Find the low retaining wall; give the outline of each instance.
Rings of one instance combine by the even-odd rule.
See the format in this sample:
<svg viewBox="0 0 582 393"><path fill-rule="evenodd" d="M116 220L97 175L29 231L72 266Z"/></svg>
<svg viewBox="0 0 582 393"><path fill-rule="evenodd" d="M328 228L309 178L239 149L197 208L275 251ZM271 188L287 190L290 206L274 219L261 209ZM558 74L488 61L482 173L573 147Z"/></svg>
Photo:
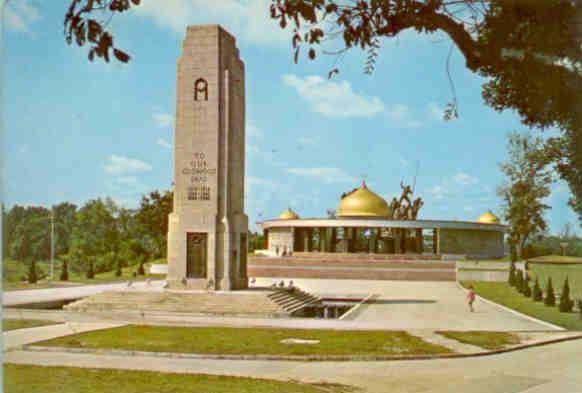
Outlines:
<svg viewBox="0 0 582 393"><path fill-rule="evenodd" d="M166 264L151 264L149 268L149 273L152 274L167 274L168 272L168 265Z"/></svg>

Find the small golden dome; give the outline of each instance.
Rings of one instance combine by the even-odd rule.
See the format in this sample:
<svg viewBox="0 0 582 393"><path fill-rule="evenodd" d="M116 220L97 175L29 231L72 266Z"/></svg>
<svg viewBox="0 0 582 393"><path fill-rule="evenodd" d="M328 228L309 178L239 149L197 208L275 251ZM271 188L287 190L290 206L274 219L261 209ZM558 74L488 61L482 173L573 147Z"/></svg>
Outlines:
<svg viewBox="0 0 582 393"><path fill-rule="evenodd" d="M494 214L489 210L478 218L478 222L480 223L489 224L500 224L500 219Z"/></svg>
<svg viewBox="0 0 582 393"><path fill-rule="evenodd" d="M285 220L294 219L299 219L299 218L298 214L294 212L291 208L289 208L287 209L279 215L279 219Z"/></svg>
<svg viewBox="0 0 582 393"><path fill-rule="evenodd" d="M388 217L389 213L389 208L387 202L381 197L367 188L367 187L364 181L361 187L355 190L343 197L337 209L337 217Z"/></svg>

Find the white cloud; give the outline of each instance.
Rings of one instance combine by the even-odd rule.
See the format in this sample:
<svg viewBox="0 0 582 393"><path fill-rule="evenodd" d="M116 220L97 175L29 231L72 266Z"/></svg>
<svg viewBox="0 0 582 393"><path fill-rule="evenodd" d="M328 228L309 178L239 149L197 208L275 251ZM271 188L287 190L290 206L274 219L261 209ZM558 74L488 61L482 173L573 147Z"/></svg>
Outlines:
<svg viewBox="0 0 582 393"><path fill-rule="evenodd" d="M316 167L312 168L287 168L286 172L293 174L312 178L321 180L327 183L348 182L355 183L357 179L338 168L334 167Z"/></svg>
<svg viewBox="0 0 582 393"><path fill-rule="evenodd" d="M167 127L171 127L173 124L174 120L174 116L168 113L153 113L152 117L157 127L162 128Z"/></svg>
<svg viewBox="0 0 582 393"><path fill-rule="evenodd" d="M371 117L384 111L384 103L377 97L366 97L353 91L349 82L345 81L338 82L326 80L319 76L307 76L303 78L290 74L283 75L283 81L286 85L294 88L302 99L308 103L311 111L330 117Z"/></svg>
<svg viewBox="0 0 582 393"><path fill-rule="evenodd" d="M31 29L31 25L41 19L41 16L38 9L27 0L13 0L5 3L4 16L3 24L4 23L8 30L30 34L32 33Z"/></svg>
<svg viewBox="0 0 582 393"><path fill-rule="evenodd" d="M415 118L412 110L408 106L401 104L396 104L386 109L385 113L392 123L396 125L401 127L412 128L418 128L423 126L424 122Z"/></svg>
<svg viewBox="0 0 582 393"><path fill-rule="evenodd" d="M246 132L250 137L257 138L261 138L264 136L263 135L262 131L252 124L250 124L250 123L246 125Z"/></svg>
<svg viewBox="0 0 582 393"><path fill-rule="evenodd" d="M182 36L186 30L186 26L194 24L220 24L238 39L253 44L276 46L290 43L292 32L289 28L285 30L281 29L276 21L271 19L269 13L270 0L221 0L217 1L199 0L165 0L163 6L159 6L159 1L149 0L144 0L140 6L135 8L136 14L153 20L159 27L169 29Z"/></svg>
<svg viewBox="0 0 582 393"><path fill-rule="evenodd" d="M479 181L477 178L463 172L459 172L453 176L453 180L458 183L462 185L473 185L478 183Z"/></svg>
<svg viewBox="0 0 582 393"><path fill-rule="evenodd" d="M430 118L434 120L443 120L444 112L444 108L443 108L436 103L434 102L429 102L427 106L428 113Z"/></svg>
<svg viewBox="0 0 582 393"><path fill-rule="evenodd" d="M162 138L157 138L159 139L155 142L160 146L167 149L172 149L172 144L167 141L166 140Z"/></svg>
<svg viewBox="0 0 582 393"><path fill-rule="evenodd" d="M108 160L104 167L105 170L110 173L117 174L148 171L152 169L151 165L137 159L133 159L121 156L113 155L108 157Z"/></svg>

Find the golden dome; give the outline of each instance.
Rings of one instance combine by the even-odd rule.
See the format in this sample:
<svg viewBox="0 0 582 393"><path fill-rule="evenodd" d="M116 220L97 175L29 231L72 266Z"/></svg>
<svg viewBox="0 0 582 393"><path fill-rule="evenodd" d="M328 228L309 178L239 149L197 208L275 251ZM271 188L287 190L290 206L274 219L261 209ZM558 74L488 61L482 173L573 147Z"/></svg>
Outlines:
<svg viewBox="0 0 582 393"><path fill-rule="evenodd" d="M362 186L343 197L337 209L337 217L388 217L389 213L389 208L387 202L381 197L367 188L365 182L363 182Z"/></svg>
<svg viewBox="0 0 582 393"><path fill-rule="evenodd" d="M299 216L290 208L287 209L279 215L279 219L285 220L294 219L299 219Z"/></svg>
<svg viewBox="0 0 582 393"><path fill-rule="evenodd" d="M478 218L478 222L480 223L489 224L500 224L500 219L494 214L489 210Z"/></svg>

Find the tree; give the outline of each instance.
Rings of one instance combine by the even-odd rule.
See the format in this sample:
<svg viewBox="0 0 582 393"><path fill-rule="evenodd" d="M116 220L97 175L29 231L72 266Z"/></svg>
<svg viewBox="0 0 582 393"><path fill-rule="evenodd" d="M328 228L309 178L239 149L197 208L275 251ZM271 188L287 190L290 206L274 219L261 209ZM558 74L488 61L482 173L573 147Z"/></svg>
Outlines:
<svg viewBox="0 0 582 393"><path fill-rule="evenodd" d="M122 268L121 259L117 257L116 260L116 270L115 275L116 277L120 277L122 274Z"/></svg>
<svg viewBox="0 0 582 393"><path fill-rule="evenodd" d="M522 293L525 297L529 297L528 298L532 296L532 291L529 283L530 279L528 273L527 275L527 271L524 276L524 277L522 285Z"/></svg>
<svg viewBox="0 0 582 393"><path fill-rule="evenodd" d="M85 271L100 272L110 269L110 259L107 254L115 253L119 246L119 233L115 216L117 208L112 200L108 199L96 199L89 201L82 207L78 210L74 227L71 236L71 254L77 256L77 260L82 263Z"/></svg>
<svg viewBox="0 0 582 393"><path fill-rule="evenodd" d="M29 270L27 278L29 284L32 284L37 283L38 279L36 261L35 259L31 259L29 263Z"/></svg>
<svg viewBox="0 0 582 393"><path fill-rule="evenodd" d="M526 242L536 235L546 230L547 226L543 213L550 207L542 201L551 194L552 173L543 150L543 140L539 137L534 137L529 134L510 133L508 139L508 150L509 156L507 161L501 164L501 168L508 180L498 189L498 193L503 199L504 204L503 208L505 217L510 226L510 239L517 248L518 255L522 258Z"/></svg>
<svg viewBox="0 0 582 393"><path fill-rule="evenodd" d="M71 235L75 224L77 207L76 205L68 202L64 202L53 206L55 230L55 255L58 256L65 254L69 252Z"/></svg>
<svg viewBox="0 0 582 393"><path fill-rule="evenodd" d="M549 276L546 288L546 295L544 299L544 304L547 306L555 306L555 295L552 283L552 279Z"/></svg>
<svg viewBox="0 0 582 393"><path fill-rule="evenodd" d="M93 257L87 257L87 263L86 261L88 268L87 266L86 277L88 279L93 279L95 274L94 271L94 261Z"/></svg>
<svg viewBox="0 0 582 393"><path fill-rule="evenodd" d="M63 259L62 263L62 267L59 279L61 280L59 281L68 281L69 276L68 275L68 264L66 259Z"/></svg>
<svg viewBox="0 0 582 393"><path fill-rule="evenodd" d="M573 195L569 203L582 220L582 111L579 104L582 100L582 27L579 21L582 17L582 2L575 0L532 1L474 0L271 0L270 16L283 29L290 28L295 63L298 59L302 46L308 46L307 55L312 60L316 58L318 47L324 53L340 56L347 51L359 48L367 53L364 71L370 74L374 72L382 39L395 39L401 32L412 29L421 34L441 33L449 37L464 58L468 69L486 79L481 92L486 104L499 111L508 109L517 111L525 125L540 128L557 127L563 132L547 145L561 178L568 182ZM110 52L121 62L129 62L130 56L114 46L113 33L107 30L108 24L92 17L108 12L113 16L140 4L140 0L72 0L65 16L65 37L67 44L90 45L88 55L91 62L96 56L109 62ZM459 116L454 95L444 113L445 119ZM339 41L340 50L323 50L322 45L334 45ZM330 77L338 73L339 69L335 68L329 72Z"/></svg>
<svg viewBox="0 0 582 393"><path fill-rule="evenodd" d="M169 191L160 192L156 190L146 195L142 196L140 207L136 215L137 220L143 229L144 234L152 240L153 249L148 251L155 257L166 257L166 250L168 226L168 215L172 212L173 204L173 193Z"/></svg>
<svg viewBox="0 0 582 393"><path fill-rule="evenodd" d="M560 297L559 308L560 312L571 312L573 308L574 304L573 300L570 297L570 289L569 284L568 277L566 277Z"/></svg>
<svg viewBox="0 0 582 393"><path fill-rule="evenodd" d="M521 293L523 292L523 275L521 270L517 268L516 273L516 282L515 287L518 292Z"/></svg>
<svg viewBox="0 0 582 393"><path fill-rule="evenodd" d="M536 276L534 284L533 293L532 297L534 301L541 301L543 300L543 296L539 283L538 277Z"/></svg>

